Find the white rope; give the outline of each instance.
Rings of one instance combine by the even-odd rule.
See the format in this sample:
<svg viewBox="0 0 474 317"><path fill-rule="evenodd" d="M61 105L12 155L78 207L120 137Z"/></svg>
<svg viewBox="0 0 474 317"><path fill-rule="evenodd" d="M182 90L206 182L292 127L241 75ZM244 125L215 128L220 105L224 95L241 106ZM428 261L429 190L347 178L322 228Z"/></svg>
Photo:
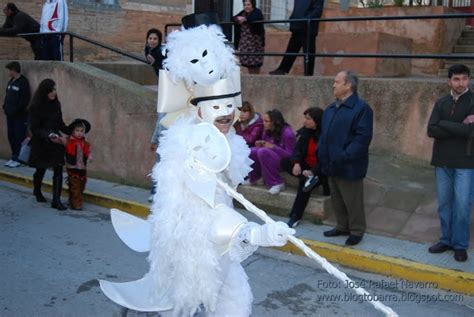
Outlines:
<svg viewBox="0 0 474 317"><path fill-rule="evenodd" d="M305 255L314 260L319 264L329 273L344 283L354 283L347 275L339 270L331 264L323 257L322 257L305 245L303 241L290 234L287 239L306 254ZM216 178L218 183L227 193L238 201L248 210L256 215L266 223L274 223L275 221L271 218L262 210L255 206L242 195L237 192L224 182ZM373 297L365 290L361 288L352 288L357 294L362 295L364 299L373 298L367 301L371 304L378 310L382 312L387 316L392 317L398 316L396 312Z"/></svg>

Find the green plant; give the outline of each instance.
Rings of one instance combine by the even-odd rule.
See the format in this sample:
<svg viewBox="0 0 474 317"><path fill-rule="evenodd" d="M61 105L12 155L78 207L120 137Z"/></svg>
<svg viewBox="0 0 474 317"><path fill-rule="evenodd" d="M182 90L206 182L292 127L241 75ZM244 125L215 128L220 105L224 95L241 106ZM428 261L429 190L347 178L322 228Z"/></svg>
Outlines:
<svg viewBox="0 0 474 317"><path fill-rule="evenodd" d="M402 7L404 4L404 0L394 0L394 6L397 7Z"/></svg>
<svg viewBox="0 0 474 317"><path fill-rule="evenodd" d="M367 7L370 8L382 8L384 7L383 0L372 0L374 1L370 1L367 3Z"/></svg>

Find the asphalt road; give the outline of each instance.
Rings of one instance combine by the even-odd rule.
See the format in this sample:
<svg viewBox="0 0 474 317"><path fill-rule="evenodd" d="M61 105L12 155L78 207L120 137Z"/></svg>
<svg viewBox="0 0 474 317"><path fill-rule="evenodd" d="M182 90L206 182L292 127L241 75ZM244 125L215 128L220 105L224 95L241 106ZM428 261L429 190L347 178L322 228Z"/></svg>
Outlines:
<svg viewBox="0 0 474 317"><path fill-rule="evenodd" d="M0 181L0 316L159 316L155 313L138 313L121 307L108 300L101 292L98 286L97 278L119 281L135 280L147 272L146 255L133 252L123 245L114 232L106 209L87 204L84 211L70 211L62 212L49 208L49 204L36 202L28 189ZM438 290L436 285L427 283L414 284L401 280L342 268L357 284L345 285L321 270L317 264L308 259L286 254L275 250L263 248L244 262L254 295L253 316L273 317L284 316L383 316L350 288L361 286L393 309L401 316L474 316L474 297Z"/></svg>

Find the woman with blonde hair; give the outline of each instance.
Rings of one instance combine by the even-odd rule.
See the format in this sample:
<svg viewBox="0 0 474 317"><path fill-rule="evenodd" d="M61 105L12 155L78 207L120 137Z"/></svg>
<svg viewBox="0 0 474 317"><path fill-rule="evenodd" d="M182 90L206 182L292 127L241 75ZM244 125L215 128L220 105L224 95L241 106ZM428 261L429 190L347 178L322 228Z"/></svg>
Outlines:
<svg viewBox="0 0 474 317"><path fill-rule="evenodd" d="M253 105L249 101L244 101L239 109L240 113L239 120L234 123L234 127L237 134L242 136L246 140L247 145L251 147L255 145L255 141L260 138L263 130L263 121L260 113L255 112Z"/></svg>

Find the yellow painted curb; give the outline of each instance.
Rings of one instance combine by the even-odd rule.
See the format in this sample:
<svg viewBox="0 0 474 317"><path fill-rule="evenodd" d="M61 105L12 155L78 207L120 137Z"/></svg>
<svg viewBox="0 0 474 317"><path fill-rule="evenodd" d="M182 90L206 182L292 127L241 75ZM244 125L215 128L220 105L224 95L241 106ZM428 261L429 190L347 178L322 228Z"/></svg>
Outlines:
<svg viewBox="0 0 474 317"><path fill-rule="evenodd" d="M310 240L302 239L308 247L331 262L336 263L359 270L395 277L414 282L425 282L434 283L439 289L449 290L469 295L474 295L474 274L465 272L441 268L429 265L391 257L322 242L318 242ZM107 208L117 208L143 218L149 215L149 206L130 201L124 200L109 196L86 191L84 194L84 200L90 203L98 205ZM32 187L32 179L27 177L6 172L0 170L0 180L9 182L28 187ZM298 255L305 255L302 251L292 244L288 244L278 249L282 251ZM50 191L52 185L47 182L45 188ZM418 288L415 283L414 288Z"/></svg>
<svg viewBox="0 0 474 317"><path fill-rule="evenodd" d="M110 196L90 192L86 190L83 195L84 201L107 208L116 208L142 218L146 218L149 214L150 207L146 205L131 201L125 200ZM3 171L0 171L0 180L6 181L27 187L32 188L32 178ZM52 186L50 182L43 182L44 191L51 192ZM67 196L67 189L63 188L62 194Z"/></svg>
<svg viewBox="0 0 474 317"><path fill-rule="evenodd" d="M440 289L449 290L469 295L474 295L474 274L455 270L441 268L434 266L419 263L407 260L390 257L342 246L302 239L308 247L331 262L336 263L359 270L395 277L414 282L428 282ZM282 251L300 255L305 255L302 251L292 244L288 244L278 249ZM413 289L420 288L420 284L413 284Z"/></svg>

